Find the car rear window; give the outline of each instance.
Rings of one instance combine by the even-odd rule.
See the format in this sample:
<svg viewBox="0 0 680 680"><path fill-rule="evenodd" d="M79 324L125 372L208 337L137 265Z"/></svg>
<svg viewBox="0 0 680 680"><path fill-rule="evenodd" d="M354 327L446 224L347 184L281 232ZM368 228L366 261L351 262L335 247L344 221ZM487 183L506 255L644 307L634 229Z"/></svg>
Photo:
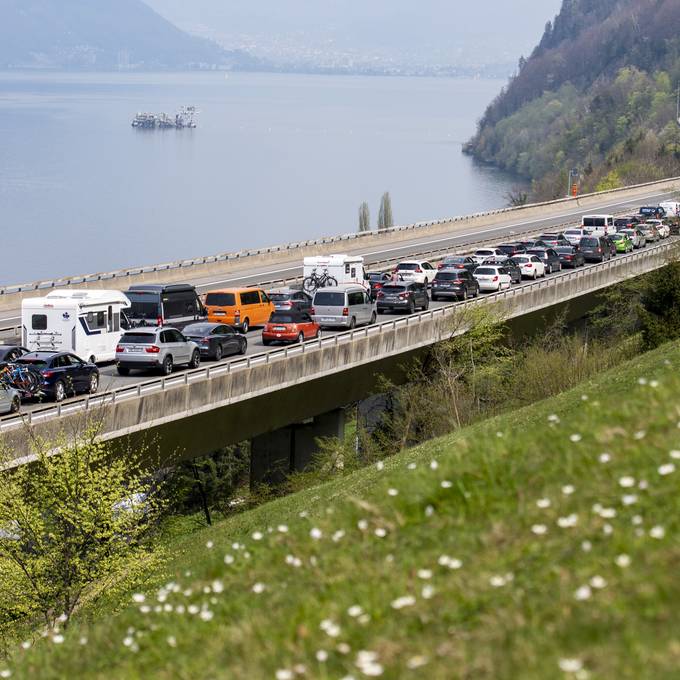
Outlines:
<svg viewBox="0 0 680 680"><path fill-rule="evenodd" d="M16 360L16 363L34 366L39 367L44 367L48 365L47 361L43 359L31 358L20 358Z"/></svg>
<svg viewBox="0 0 680 680"><path fill-rule="evenodd" d="M462 274L450 272L440 272L435 276L435 280L455 280L459 278Z"/></svg>
<svg viewBox="0 0 680 680"><path fill-rule="evenodd" d="M288 293L270 293L269 298L274 302L286 301L291 300L292 294Z"/></svg>
<svg viewBox="0 0 680 680"><path fill-rule="evenodd" d="M466 260L466 258L464 257L448 257L444 258L443 262L447 264L464 264Z"/></svg>
<svg viewBox="0 0 680 680"><path fill-rule="evenodd" d="M493 255L495 254L493 250L483 249L479 249L481 250L477 250L475 254L480 256L485 255Z"/></svg>
<svg viewBox="0 0 680 680"><path fill-rule="evenodd" d="M368 276L369 280L372 281L377 282L381 281L384 275L381 273L369 273Z"/></svg>
<svg viewBox="0 0 680 680"><path fill-rule="evenodd" d="M382 288L383 292L392 293L399 293L404 292L408 288L405 286L391 285L387 285Z"/></svg>
<svg viewBox="0 0 680 680"><path fill-rule="evenodd" d="M497 270L493 268L484 267L480 267L475 270L475 274L488 275L493 275L497 274Z"/></svg>
<svg viewBox="0 0 680 680"><path fill-rule="evenodd" d="M124 333L119 342L121 344L154 344L156 337L156 333Z"/></svg>
<svg viewBox="0 0 680 680"><path fill-rule="evenodd" d="M593 238L585 237L581 240L581 244L587 246L598 246L599 242L597 238Z"/></svg>
<svg viewBox="0 0 680 680"><path fill-rule="evenodd" d="M411 271L415 270L419 268L419 265L416 263L400 263L397 268L398 270Z"/></svg>
<svg viewBox="0 0 680 680"><path fill-rule="evenodd" d="M577 229L571 229L573 230L568 230L564 232L566 236L567 235L581 235L582 231L583 230Z"/></svg>
<svg viewBox="0 0 680 680"><path fill-rule="evenodd" d="M344 308L345 298L344 293L340 292L319 291L315 295L313 303L314 305L325 306L343 306Z"/></svg>
<svg viewBox="0 0 680 680"><path fill-rule="evenodd" d="M205 300L206 305L215 306L235 306L235 295L232 293L207 293Z"/></svg>
<svg viewBox="0 0 680 680"><path fill-rule="evenodd" d="M270 323L287 324L298 323L302 322L302 318L300 316L282 313L272 313L269 320Z"/></svg>
<svg viewBox="0 0 680 680"><path fill-rule="evenodd" d="M563 247L557 247L555 251L559 254L570 254L574 252L574 248L566 246L561 246Z"/></svg>

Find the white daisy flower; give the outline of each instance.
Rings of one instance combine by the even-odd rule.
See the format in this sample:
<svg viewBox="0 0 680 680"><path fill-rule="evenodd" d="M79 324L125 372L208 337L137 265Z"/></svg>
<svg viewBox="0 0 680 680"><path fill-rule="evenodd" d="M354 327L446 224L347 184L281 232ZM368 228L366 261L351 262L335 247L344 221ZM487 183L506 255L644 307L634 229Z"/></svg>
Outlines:
<svg viewBox="0 0 680 680"><path fill-rule="evenodd" d="M580 442L582 439L582 435L577 433L573 433L569 438L571 442L576 443Z"/></svg>
<svg viewBox="0 0 680 680"><path fill-rule="evenodd" d="M382 471L384 468L384 462L381 460L379 460L376 464L376 468L378 471Z"/></svg>
<svg viewBox="0 0 680 680"><path fill-rule="evenodd" d="M575 487L572 485L564 485L562 488L562 493L565 495L571 495L575 492Z"/></svg>
<svg viewBox="0 0 680 680"><path fill-rule="evenodd" d="M448 489L452 487L453 485L453 483L451 481L447 480L443 480L441 483L441 487L445 489Z"/></svg>
<svg viewBox="0 0 680 680"><path fill-rule="evenodd" d="M603 464L609 463L611 460L611 454L604 452L599 455L599 462Z"/></svg>
<svg viewBox="0 0 680 680"><path fill-rule="evenodd" d="M400 609L414 605L416 601L413 596L407 595L396 599L391 602L391 607L394 609Z"/></svg>
<svg viewBox="0 0 680 680"><path fill-rule="evenodd" d="M293 680L294 676L293 671L286 669L278 669L275 673L276 680Z"/></svg>
<svg viewBox="0 0 680 680"><path fill-rule="evenodd" d="M622 568L627 568L631 563L631 558L625 554L621 554L616 557L615 561L616 565Z"/></svg>
<svg viewBox="0 0 680 680"><path fill-rule="evenodd" d="M584 601L590 599L592 592L590 586L586 585L583 585L576 590L574 594L575 599L579 601Z"/></svg>
<svg viewBox="0 0 680 680"><path fill-rule="evenodd" d="M657 539L661 539L664 538L665 534L665 529L661 526L655 526L649 531L649 535L653 538Z"/></svg>
<svg viewBox="0 0 680 680"><path fill-rule="evenodd" d="M534 524L531 528L531 530L534 534L539 535L543 535L547 533L547 526L543 524Z"/></svg>
<svg viewBox="0 0 680 680"><path fill-rule="evenodd" d="M406 665L409 670L415 670L424 666L428 663L428 658L422 655L412 656L409 660L408 658Z"/></svg>
<svg viewBox="0 0 680 680"><path fill-rule="evenodd" d="M577 673L583 669L583 664L581 660L576 658L563 658L558 660L558 665L560 670L566 673Z"/></svg>
<svg viewBox="0 0 680 680"><path fill-rule="evenodd" d="M536 505L541 509L545 509L550 507L551 503L550 499L546 498L541 498L536 501Z"/></svg>
<svg viewBox="0 0 680 680"><path fill-rule="evenodd" d="M348 608L347 612L350 617L356 618L362 615L363 614L363 610L361 606L359 605L352 605L352 606Z"/></svg>
<svg viewBox="0 0 680 680"><path fill-rule="evenodd" d="M592 587L596 589L602 589L606 587L607 583L605 579L601 575L596 575L591 578L589 582Z"/></svg>
<svg viewBox="0 0 680 680"><path fill-rule="evenodd" d="M432 460L430 463L430 468L433 470L437 470L439 466L438 462L436 460Z"/></svg>
<svg viewBox="0 0 680 680"><path fill-rule="evenodd" d="M421 593L422 597L425 599L430 599L434 596L435 592L435 591L434 587L428 584L428 585L423 586Z"/></svg>
<svg viewBox="0 0 680 680"><path fill-rule="evenodd" d="M581 544L582 551L586 552L590 552L592 549L592 544L589 540L584 540Z"/></svg>
<svg viewBox="0 0 680 680"><path fill-rule="evenodd" d="M398 495L399 493L399 491L398 490L394 488L390 488L387 493L388 493L389 496L394 497Z"/></svg>
<svg viewBox="0 0 680 680"><path fill-rule="evenodd" d="M259 531L255 531L251 536L253 540L258 541L262 540L263 536L263 533Z"/></svg>
<svg viewBox="0 0 680 680"><path fill-rule="evenodd" d="M628 506L635 504L638 500L638 496L634 494L625 494L627 495L623 495L621 500L623 505Z"/></svg>
<svg viewBox="0 0 680 680"><path fill-rule="evenodd" d="M658 469L658 473L662 476L666 476L672 474L675 470L675 465L672 463L666 463L668 464L661 465Z"/></svg>
<svg viewBox="0 0 680 680"><path fill-rule="evenodd" d="M669 455L670 455L671 458L676 460L680 460L680 450L671 450Z"/></svg>
<svg viewBox="0 0 680 680"><path fill-rule="evenodd" d="M432 570L428 569L419 569L417 572L418 579L419 578L423 580L428 580L432 578L433 574Z"/></svg>
<svg viewBox="0 0 680 680"><path fill-rule="evenodd" d="M626 488L630 488L634 486L635 484L635 480L633 477L629 476L625 476L620 478L618 482L621 487Z"/></svg>
<svg viewBox="0 0 680 680"><path fill-rule="evenodd" d="M260 594L265 591L265 586L263 583L257 582L259 583L255 583L252 587L252 592L257 593L255 594Z"/></svg>
<svg viewBox="0 0 680 680"><path fill-rule="evenodd" d="M321 530L315 527L310 530L310 534L309 534L312 539L317 540L321 539L323 534Z"/></svg>

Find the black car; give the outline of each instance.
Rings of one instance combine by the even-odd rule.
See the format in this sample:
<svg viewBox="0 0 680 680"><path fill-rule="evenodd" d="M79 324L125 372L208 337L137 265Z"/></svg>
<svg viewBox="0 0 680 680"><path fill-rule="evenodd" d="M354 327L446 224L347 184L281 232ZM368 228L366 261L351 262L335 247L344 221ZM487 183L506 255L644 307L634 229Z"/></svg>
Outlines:
<svg viewBox="0 0 680 680"><path fill-rule="evenodd" d="M638 210L638 214L645 220L649 218L661 219L665 217L666 213L665 209L660 206L643 206Z"/></svg>
<svg viewBox="0 0 680 680"><path fill-rule="evenodd" d="M601 237L587 236L582 238L579 244L579 249L582 253L586 261L593 261L602 262L611 258L611 252L609 244Z"/></svg>
<svg viewBox="0 0 680 680"><path fill-rule="evenodd" d="M538 238L539 240L543 240L545 242L550 242L566 240L566 235L562 232L547 232L539 235Z"/></svg>
<svg viewBox="0 0 680 680"><path fill-rule="evenodd" d="M549 246L543 241L539 239L535 239L533 240L529 240L520 242L526 249L527 251L532 248L545 248Z"/></svg>
<svg viewBox="0 0 680 680"><path fill-rule="evenodd" d="M431 293L432 301L436 301L442 299L452 298L463 300L469 297L477 297L479 294L479 283L467 269L456 269L449 268L438 271L431 285Z"/></svg>
<svg viewBox="0 0 680 680"><path fill-rule="evenodd" d="M567 246L572 244L565 238L562 237L558 238L545 238L541 239L546 245L546 246L554 249L559 246Z"/></svg>
<svg viewBox="0 0 680 680"><path fill-rule="evenodd" d="M638 216L627 216L619 218L615 218L614 225L617 230L629 228L633 228L642 221Z"/></svg>
<svg viewBox="0 0 680 680"><path fill-rule="evenodd" d="M502 260L494 258L490 258L483 263L485 265L495 265L504 267L511 276L511 283L520 283L522 279L522 274L521 269L518 263L510 257L506 258L508 259ZM517 253L521 255L526 253Z"/></svg>
<svg viewBox="0 0 680 680"><path fill-rule="evenodd" d="M312 307L312 297L304 291L290 288L281 288L268 291L268 297L273 303L277 311L289 311L294 309L300 311L304 311L309 313Z"/></svg>
<svg viewBox="0 0 680 680"><path fill-rule="evenodd" d="M202 358L209 358L218 361L224 356L240 354L245 354L247 349L247 338L230 326L225 324L202 322L185 326L183 333L185 337L197 343Z"/></svg>
<svg viewBox="0 0 680 680"><path fill-rule="evenodd" d="M376 308L378 314L382 314L386 311L404 311L411 314L418 308L425 310L429 308L429 302L430 302L426 285L418 282L394 282L383 286L382 290L378 291Z"/></svg>
<svg viewBox="0 0 680 680"><path fill-rule="evenodd" d="M497 246L497 248L503 252L509 257L513 257L514 255L526 253L526 247L522 243L516 242L509 243L504 243Z"/></svg>
<svg viewBox="0 0 680 680"><path fill-rule="evenodd" d="M30 352L18 358L14 363L23 366L37 373L40 379L40 394L59 402L68 396L73 396L79 393L96 393L99 386L99 371L96 365L84 361L75 355L67 352L55 352L40 351L36 352Z"/></svg>
<svg viewBox="0 0 680 680"><path fill-rule="evenodd" d="M378 293L382 288L385 285L391 281L391 276L389 273L380 271L367 272L367 277L370 287L371 299L376 301Z"/></svg>
<svg viewBox="0 0 680 680"><path fill-rule="evenodd" d="M438 265L438 269L464 269L472 274L479 265L477 261L470 256L458 255L446 255Z"/></svg>
<svg viewBox="0 0 680 680"><path fill-rule="evenodd" d="M550 274L556 271L561 271L561 264L559 256L553 248L547 247L549 248L530 248L527 253L535 255L544 263L546 274Z"/></svg>
<svg viewBox="0 0 680 680"><path fill-rule="evenodd" d="M0 368L15 360L24 354L29 353L28 349L21 346L13 345L0 345Z"/></svg>
<svg viewBox="0 0 680 680"><path fill-rule="evenodd" d="M563 268L576 268L585 265L585 259L583 254L578 247L569 245L570 246L560 246L555 248Z"/></svg>

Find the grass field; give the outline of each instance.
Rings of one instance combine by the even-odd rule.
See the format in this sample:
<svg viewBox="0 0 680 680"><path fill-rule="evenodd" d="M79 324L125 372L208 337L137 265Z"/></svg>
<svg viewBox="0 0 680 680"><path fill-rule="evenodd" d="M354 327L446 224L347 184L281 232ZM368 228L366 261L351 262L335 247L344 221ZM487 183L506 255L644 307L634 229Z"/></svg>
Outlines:
<svg viewBox="0 0 680 680"><path fill-rule="evenodd" d="M556 398L488 421L388 458L385 463L288 497L172 541L168 583L159 589L133 594L128 609L88 625L76 622L69 629L17 648L5 672L16 678L334 678L638 678L678 678L680 674L680 495L680 345L671 343Z"/></svg>

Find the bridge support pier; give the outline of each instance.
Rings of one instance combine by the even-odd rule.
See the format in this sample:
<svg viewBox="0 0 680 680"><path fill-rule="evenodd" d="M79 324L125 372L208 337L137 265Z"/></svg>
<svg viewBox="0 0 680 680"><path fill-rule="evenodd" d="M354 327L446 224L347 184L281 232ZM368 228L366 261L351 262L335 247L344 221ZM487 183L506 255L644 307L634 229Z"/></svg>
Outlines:
<svg viewBox="0 0 680 680"><path fill-rule="evenodd" d="M260 435L251 440L250 469L250 483L252 487L260 483L275 485L281 483L290 472L303 470L308 466L317 450L316 439L323 437L344 437L345 409L337 409L319 416Z"/></svg>

